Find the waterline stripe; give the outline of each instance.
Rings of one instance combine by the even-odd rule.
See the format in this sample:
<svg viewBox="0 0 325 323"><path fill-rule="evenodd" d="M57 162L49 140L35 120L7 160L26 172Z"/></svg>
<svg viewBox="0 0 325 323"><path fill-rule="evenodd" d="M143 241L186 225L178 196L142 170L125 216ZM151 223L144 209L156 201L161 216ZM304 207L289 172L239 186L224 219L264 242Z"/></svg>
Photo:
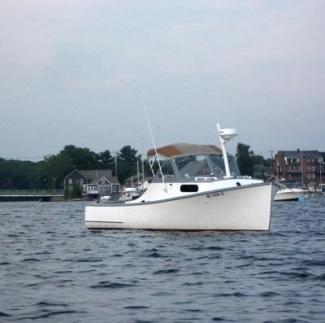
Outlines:
<svg viewBox="0 0 325 323"><path fill-rule="evenodd" d="M125 222L117 221L101 221L99 220L95 221L91 221L87 220L84 222L89 223L99 223L97 222L106 223L111 223L122 224Z"/></svg>

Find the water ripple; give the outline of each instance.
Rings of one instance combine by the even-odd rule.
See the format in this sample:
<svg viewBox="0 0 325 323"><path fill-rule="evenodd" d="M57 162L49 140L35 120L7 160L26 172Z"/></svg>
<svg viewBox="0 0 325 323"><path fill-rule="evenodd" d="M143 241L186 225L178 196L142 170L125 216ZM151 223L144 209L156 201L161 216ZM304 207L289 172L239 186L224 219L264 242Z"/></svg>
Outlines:
<svg viewBox="0 0 325 323"><path fill-rule="evenodd" d="M164 270L159 270L154 272L153 274L157 275L166 274L171 274L178 273L179 271L179 269L162 269Z"/></svg>
<svg viewBox="0 0 325 323"><path fill-rule="evenodd" d="M134 284L124 283L114 282L106 281L102 281L94 285L90 286L90 288L98 289L99 288L105 288L114 289L127 288L137 286Z"/></svg>
<svg viewBox="0 0 325 323"><path fill-rule="evenodd" d="M56 310L58 311L49 310L43 309L45 310L41 310L41 313L35 313L24 316L18 318L18 320L33 320L49 318L54 316L63 315L63 317L67 317L68 314L83 314L87 312L83 311L65 310Z"/></svg>
<svg viewBox="0 0 325 323"><path fill-rule="evenodd" d="M304 203L278 203L274 205L271 231L268 235L252 232L197 232L189 233L179 232L99 230L93 231L86 229L83 222L84 212L84 202L60 203L0 203L0 244L1 248L0 277L1 302L0 321L81 322L245 322L284 323L323 322L325 315L325 252L324 243L325 221L325 198L306 199Z"/></svg>

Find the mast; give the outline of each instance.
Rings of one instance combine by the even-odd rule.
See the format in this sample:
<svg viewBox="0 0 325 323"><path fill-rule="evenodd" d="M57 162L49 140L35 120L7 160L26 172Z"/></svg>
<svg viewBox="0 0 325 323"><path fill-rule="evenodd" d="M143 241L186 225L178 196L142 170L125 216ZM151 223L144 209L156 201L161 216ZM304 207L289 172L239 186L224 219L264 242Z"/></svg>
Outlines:
<svg viewBox="0 0 325 323"><path fill-rule="evenodd" d="M142 165L142 182L143 184L145 180L143 179L145 179L144 170L144 161L145 160L141 159Z"/></svg>
<svg viewBox="0 0 325 323"><path fill-rule="evenodd" d="M301 188L305 187L304 186L304 180L303 165L303 159L302 161L303 155L302 157L302 152L299 148L298 151L300 155L301 171Z"/></svg>
<svg viewBox="0 0 325 323"><path fill-rule="evenodd" d="M139 161L137 158L137 184L139 188L140 182L140 176L139 165Z"/></svg>
<svg viewBox="0 0 325 323"><path fill-rule="evenodd" d="M161 176L162 176L162 181L165 187L165 191L167 192L167 186L165 182L164 176L161 165L159 157L156 146L154 138L150 121L148 114L145 107L144 106L144 111L147 123L147 124L151 138L152 143L154 148L155 153L159 168ZM151 167L152 171L154 170Z"/></svg>

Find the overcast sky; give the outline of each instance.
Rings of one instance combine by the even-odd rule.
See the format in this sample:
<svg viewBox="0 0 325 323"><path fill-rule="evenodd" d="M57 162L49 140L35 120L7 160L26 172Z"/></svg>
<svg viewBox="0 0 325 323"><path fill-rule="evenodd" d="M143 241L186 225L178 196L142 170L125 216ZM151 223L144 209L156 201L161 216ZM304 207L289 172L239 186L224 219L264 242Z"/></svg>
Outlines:
<svg viewBox="0 0 325 323"><path fill-rule="evenodd" d="M239 134L230 147L232 153L238 141L249 144L256 154L285 149L325 149L325 0L236 0L117 0L0 0L0 157L39 160L45 155L58 153L67 143L87 147L97 152L108 149L114 152L128 143L142 153L152 146L143 111L145 105L150 117L157 146L174 142L217 143L215 124L219 121L222 127L236 127Z"/></svg>

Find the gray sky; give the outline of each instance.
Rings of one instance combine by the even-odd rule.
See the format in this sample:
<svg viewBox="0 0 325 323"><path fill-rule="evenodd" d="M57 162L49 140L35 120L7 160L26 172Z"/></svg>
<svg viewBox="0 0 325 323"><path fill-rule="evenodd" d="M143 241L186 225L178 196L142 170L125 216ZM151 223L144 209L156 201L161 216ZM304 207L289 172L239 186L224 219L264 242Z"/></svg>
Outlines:
<svg viewBox="0 0 325 323"><path fill-rule="evenodd" d="M59 152L68 143L98 151L108 150L115 151L128 143L142 153L152 146L143 111L145 105L149 113L157 146L176 142L217 143L215 124L218 120L223 127L236 127L239 134L229 150L233 152L238 141L249 144L255 153L265 153L271 150L299 148L325 150L324 130L325 112L325 1L315 0L214 0L25 0L0 0L0 157L39 160L45 155Z"/></svg>

